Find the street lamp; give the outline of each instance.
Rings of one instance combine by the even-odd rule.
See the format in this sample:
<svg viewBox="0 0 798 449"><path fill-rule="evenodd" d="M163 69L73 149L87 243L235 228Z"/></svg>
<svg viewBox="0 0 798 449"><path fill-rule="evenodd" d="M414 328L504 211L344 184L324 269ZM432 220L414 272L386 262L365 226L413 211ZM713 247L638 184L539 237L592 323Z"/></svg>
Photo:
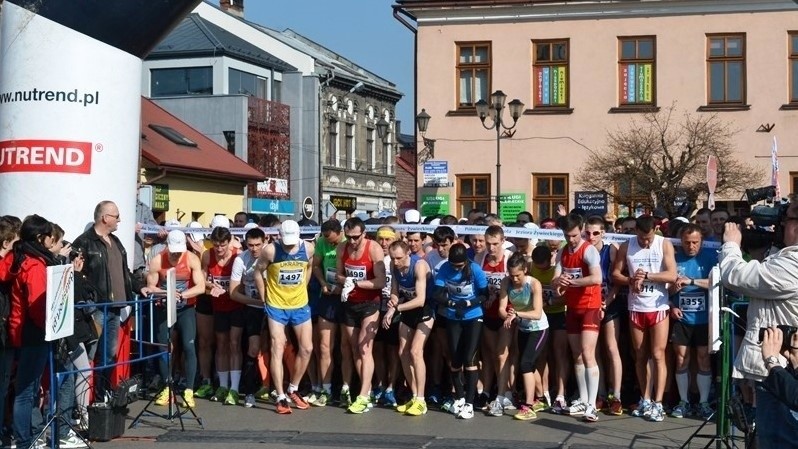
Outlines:
<svg viewBox="0 0 798 449"><path fill-rule="evenodd" d="M418 162L426 162L427 159L434 158L434 148L435 140L433 139L426 138L425 133L426 133L431 116L423 109L416 117L416 125L422 137L424 145L424 149L420 152L416 151Z"/></svg>
<svg viewBox="0 0 798 449"><path fill-rule="evenodd" d="M512 100L507 106L514 123L510 126L505 125L501 114L505 107L505 102L507 97L500 89L490 95L490 105L483 99L476 102L476 108L478 116L484 128L489 130L496 129L496 146L497 150L496 167L496 214L500 217L500 204L501 198L500 179L501 161L500 156L501 148L500 144L503 133L509 137L513 135L507 132L511 130L515 127L524 109L524 103L517 99ZM485 121L490 114L492 124L486 125Z"/></svg>

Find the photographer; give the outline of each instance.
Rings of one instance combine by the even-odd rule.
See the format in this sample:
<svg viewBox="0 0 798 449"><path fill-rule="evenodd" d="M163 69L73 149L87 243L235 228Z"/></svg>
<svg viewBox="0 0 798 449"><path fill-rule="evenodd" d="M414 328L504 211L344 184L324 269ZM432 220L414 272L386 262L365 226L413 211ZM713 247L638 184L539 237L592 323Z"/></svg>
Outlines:
<svg viewBox="0 0 798 449"><path fill-rule="evenodd" d="M762 357L768 369L768 376L763 382L763 386L793 411L793 415L798 419L798 333L794 332L787 336L777 327L770 327L765 333L762 344ZM782 366L780 354L784 355L788 362L786 368Z"/></svg>
<svg viewBox="0 0 798 449"><path fill-rule="evenodd" d="M759 351L759 328L781 324L794 326L798 324L798 255L798 196L790 195L791 204L781 218L784 248L760 262L755 260L748 262L744 261L740 246L742 236L739 226L733 222L725 224L723 239L724 243L719 254L721 277L724 286L750 298L748 324L742 345L735 361L735 376L757 381L756 407L757 437L760 448L779 447L791 447L798 438L798 422L790 412L789 408L761 384L769 373Z"/></svg>

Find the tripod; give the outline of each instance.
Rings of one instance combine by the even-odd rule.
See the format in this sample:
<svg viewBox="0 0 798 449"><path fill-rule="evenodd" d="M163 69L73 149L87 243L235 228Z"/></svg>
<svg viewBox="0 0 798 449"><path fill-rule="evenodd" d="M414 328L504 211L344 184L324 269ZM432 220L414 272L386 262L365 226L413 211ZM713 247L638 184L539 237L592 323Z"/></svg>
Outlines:
<svg viewBox="0 0 798 449"><path fill-rule="evenodd" d="M43 437L48 428L53 427L51 434L51 447L57 447L55 440L57 436L58 423L68 426L77 437L90 449L92 447L75 426L64 416L62 411L58 410L58 399L61 383L59 381L60 377L57 372L54 364L55 360L53 345L59 344L63 340L59 340L51 342L49 350L50 380L51 389L50 400L50 411L48 420L37 435L33 439L34 442Z"/></svg>
<svg viewBox="0 0 798 449"><path fill-rule="evenodd" d="M175 418L179 420L181 431L185 430L183 415L190 413L199 424L200 428L204 429L202 418L197 415L192 408L187 406L181 410L181 407L178 402L177 386L172 371L173 367L172 362L171 350L172 346L171 341L172 326L167 327L167 335L166 352L168 372L167 378L165 384L169 394L167 411L165 414L156 412L150 409L158 395L153 396L134 419L128 428L133 428L137 426L144 415L157 417L174 422Z"/></svg>
<svg viewBox="0 0 798 449"><path fill-rule="evenodd" d="M686 449L694 438L709 438L709 442L703 448L709 449L714 441L716 449L724 447L728 449L735 447L730 430L730 424L728 414L728 407L730 394L731 356L732 349L731 345L732 323L729 310L721 314L720 332L721 348L717 371L720 378L717 383L718 399L715 411L708 417L704 421L679 449ZM713 418L717 418L715 434L699 434L702 430ZM721 286L721 298L725 297Z"/></svg>

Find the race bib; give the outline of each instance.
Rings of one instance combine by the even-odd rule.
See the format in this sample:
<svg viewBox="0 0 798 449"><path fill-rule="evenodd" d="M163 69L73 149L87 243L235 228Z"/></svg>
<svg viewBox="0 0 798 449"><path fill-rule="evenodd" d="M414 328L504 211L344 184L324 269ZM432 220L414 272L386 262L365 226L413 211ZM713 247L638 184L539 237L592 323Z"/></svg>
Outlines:
<svg viewBox="0 0 798 449"><path fill-rule="evenodd" d="M451 283L447 282L447 290L450 296L461 297L472 296L474 291L473 284L469 282L461 284Z"/></svg>
<svg viewBox="0 0 798 449"><path fill-rule="evenodd" d="M293 286L302 285L304 278L304 269L300 268L280 268L278 275L278 285L283 286Z"/></svg>
<svg viewBox="0 0 798 449"><path fill-rule="evenodd" d="M583 277L582 270L581 268L563 268L563 272L568 275L573 279L578 279Z"/></svg>
<svg viewBox="0 0 798 449"><path fill-rule="evenodd" d="M361 266L345 265L345 270L346 276L354 279L355 281L360 280L366 280L366 276L367 270L365 266Z"/></svg>
<svg viewBox="0 0 798 449"><path fill-rule="evenodd" d="M679 297L679 307L682 311L691 312L702 312L706 310L706 295L702 292L680 292Z"/></svg>
<svg viewBox="0 0 798 449"><path fill-rule="evenodd" d="M392 288L392 275L387 273L386 274L386 282L385 286L381 291L382 298L387 299L385 300L390 299Z"/></svg>
<svg viewBox="0 0 798 449"><path fill-rule="evenodd" d="M325 279L327 283L332 284L336 284L337 282L337 270L334 268L328 268L325 273Z"/></svg>
<svg viewBox="0 0 798 449"><path fill-rule="evenodd" d="M654 296L656 292L656 288L654 283L646 281L642 284L639 294L638 292L638 296L645 297L650 296Z"/></svg>
<svg viewBox="0 0 798 449"><path fill-rule="evenodd" d="M506 275L505 273L486 273L487 277L488 287L491 290L499 290L502 281Z"/></svg>

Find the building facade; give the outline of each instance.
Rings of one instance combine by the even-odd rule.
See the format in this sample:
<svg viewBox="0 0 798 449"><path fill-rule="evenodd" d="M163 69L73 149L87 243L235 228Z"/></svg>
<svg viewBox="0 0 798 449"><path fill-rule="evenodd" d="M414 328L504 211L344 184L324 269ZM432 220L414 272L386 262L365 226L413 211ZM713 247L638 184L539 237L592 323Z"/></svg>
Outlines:
<svg viewBox="0 0 798 449"><path fill-rule="evenodd" d="M417 105L432 116L426 136L436 140L435 160L418 175L419 202L447 203L449 212L462 217L473 207L491 210L496 189L496 133L483 128L476 114L476 103L498 89L527 105L512 135L501 138L501 177L502 211L531 210L536 219L550 216L559 203L573 209L580 189L575 177L590 152L605 147L608 132L628 126L631 118L674 105L677 110L697 114L716 114L738 131L733 141L738 159L770 173L770 151L774 135L778 137L781 193L798 192L798 151L794 147L798 137L798 30L798 5L790 0L672 0L609 2L525 0L483 1L398 0L395 8L417 20ZM629 205L609 203L608 211L625 214ZM740 195L719 198L731 206Z"/></svg>

